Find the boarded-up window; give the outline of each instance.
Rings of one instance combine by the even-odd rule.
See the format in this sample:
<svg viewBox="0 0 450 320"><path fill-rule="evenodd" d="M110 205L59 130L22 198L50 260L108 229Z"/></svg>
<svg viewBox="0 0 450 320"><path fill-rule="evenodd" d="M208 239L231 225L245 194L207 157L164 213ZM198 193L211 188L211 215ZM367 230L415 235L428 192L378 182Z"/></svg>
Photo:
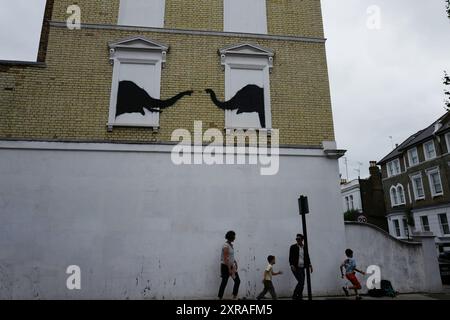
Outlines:
<svg viewBox="0 0 450 320"><path fill-rule="evenodd" d="M120 126L159 127L159 107L161 72L162 67L165 61L165 55L168 47L162 44L140 37L133 37L110 44L111 52L111 61L114 65L111 95L109 121L108 125L110 129L115 126Z"/></svg>
<svg viewBox="0 0 450 320"><path fill-rule="evenodd" d="M224 0L224 31L229 32L237 32L250 33L267 34L267 17L266 0Z"/></svg>
<svg viewBox="0 0 450 320"><path fill-rule="evenodd" d="M138 26L164 28L165 0L120 0L120 4L119 19L118 24L121 25Z"/></svg>
<svg viewBox="0 0 450 320"><path fill-rule="evenodd" d="M271 110L270 87L270 71L272 67L274 53L269 49L264 48L249 44L242 44L221 49L222 63L225 69L225 99L228 105L234 109L225 111L225 128L234 129L240 128L245 129L272 129Z"/></svg>

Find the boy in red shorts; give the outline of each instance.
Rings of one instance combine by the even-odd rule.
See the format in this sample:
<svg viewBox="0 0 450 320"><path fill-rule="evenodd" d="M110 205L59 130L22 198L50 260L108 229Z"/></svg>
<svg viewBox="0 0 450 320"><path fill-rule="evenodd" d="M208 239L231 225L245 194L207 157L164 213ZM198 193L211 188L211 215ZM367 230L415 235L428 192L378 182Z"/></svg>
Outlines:
<svg viewBox="0 0 450 320"><path fill-rule="evenodd" d="M342 278L344 278L344 269L345 271L345 277L352 283L352 287L346 287L348 286L343 287L346 296L349 296L349 289L353 289L356 295L356 299L358 300L362 299L358 293L358 291L362 288L356 276L356 272L358 272L365 276L365 272L361 271L356 268L356 262L353 256L353 252L350 248L345 251L347 258L341 265L340 268Z"/></svg>

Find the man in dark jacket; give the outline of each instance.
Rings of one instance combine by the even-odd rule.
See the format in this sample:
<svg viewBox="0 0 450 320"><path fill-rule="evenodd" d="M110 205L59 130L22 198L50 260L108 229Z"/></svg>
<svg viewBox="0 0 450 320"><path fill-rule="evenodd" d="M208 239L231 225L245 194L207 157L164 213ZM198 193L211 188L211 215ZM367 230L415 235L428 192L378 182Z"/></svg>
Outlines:
<svg viewBox="0 0 450 320"><path fill-rule="evenodd" d="M298 283L295 288L292 299L297 300L303 300L303 294L305 278L305 269L309 266L311 274L313 271L313 269L308 255L305 256L304 247L303 242L304 238L302 234L297 234L296 239L297 244L293 244L290 248L289 259L290 266L293 273Z"/></svg>

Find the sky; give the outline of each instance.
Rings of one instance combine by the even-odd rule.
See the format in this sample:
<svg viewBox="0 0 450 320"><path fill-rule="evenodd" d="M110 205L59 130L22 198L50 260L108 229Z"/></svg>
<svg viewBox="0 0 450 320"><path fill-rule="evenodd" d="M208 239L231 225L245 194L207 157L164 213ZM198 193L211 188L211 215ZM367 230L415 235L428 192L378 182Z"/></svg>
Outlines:
<svg viewBox="0 0 450 320"><path fill-rule="evenodd" d="M444 113L443 72L450 69L450 20L446 16L444 0L322 0L325 33L331 92L336 138L339 148L348 150L345 159L340 159L340 170L343 178L354 179L359 175L363 178L368 176L369 161L378 161L409 136L426 127ZM0 60L36 61L45 0L0 0Z"/></svg>

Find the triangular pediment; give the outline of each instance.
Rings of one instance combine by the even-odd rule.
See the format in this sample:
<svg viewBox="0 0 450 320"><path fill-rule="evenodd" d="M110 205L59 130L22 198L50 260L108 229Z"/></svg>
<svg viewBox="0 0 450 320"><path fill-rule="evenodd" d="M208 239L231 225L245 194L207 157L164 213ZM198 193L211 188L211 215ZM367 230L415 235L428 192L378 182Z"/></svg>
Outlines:
<svg viewBox="0 0 450 320"><path fill-rule="evenodd" d="M136 36L134 37L129 37L109 44L109 48L114 49L121 48L134 49L155 50L166 51L170 48L166 45L153 40L148 39L140 36Z"/></svg>
<svg viewBox="0 0 450 320"><path fill-rule="evenodd" d="M274 51L254 44L245 43L243 44L239 44L225 47L219 50L220 54L223 55L233 54L250 55L261 55L271 57L275 56L274 55Z"/></svg>

